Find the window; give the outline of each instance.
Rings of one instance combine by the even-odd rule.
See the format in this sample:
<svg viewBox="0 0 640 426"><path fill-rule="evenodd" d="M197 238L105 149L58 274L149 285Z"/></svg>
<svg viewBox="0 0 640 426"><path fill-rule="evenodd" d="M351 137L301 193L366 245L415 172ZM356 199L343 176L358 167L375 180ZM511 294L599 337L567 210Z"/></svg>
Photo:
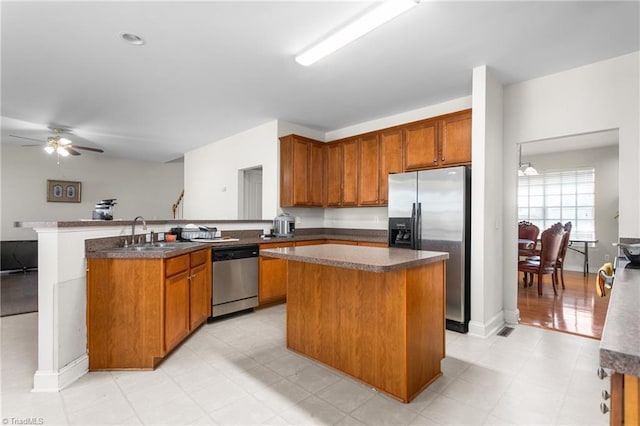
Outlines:
<svg viewBox="0 0 640 426"><path fill-rule="evenodd" d="M595 168L581 168L579 169L546 171L536 176L520 176L518 182L518 221L524 220L532 222L542 230L546 229L558 222L565 223L571 220L572 224L571 239L595 240Z"/></svg>

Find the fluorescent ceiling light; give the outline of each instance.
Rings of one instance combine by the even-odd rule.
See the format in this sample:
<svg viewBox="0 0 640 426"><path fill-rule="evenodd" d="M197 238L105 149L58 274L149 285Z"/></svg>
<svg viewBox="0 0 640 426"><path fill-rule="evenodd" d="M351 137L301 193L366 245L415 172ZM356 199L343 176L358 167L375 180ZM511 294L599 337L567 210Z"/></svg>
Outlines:
<svg viewBox="0 0 640 426"><path fill-rule="evenodd" d="M304 66L308 66L312 64L362 36L392 19L413 7L419 3L415 0L386 0L379 6L336 32L317 44L313 46L295 58L298 63Z"/></svg>

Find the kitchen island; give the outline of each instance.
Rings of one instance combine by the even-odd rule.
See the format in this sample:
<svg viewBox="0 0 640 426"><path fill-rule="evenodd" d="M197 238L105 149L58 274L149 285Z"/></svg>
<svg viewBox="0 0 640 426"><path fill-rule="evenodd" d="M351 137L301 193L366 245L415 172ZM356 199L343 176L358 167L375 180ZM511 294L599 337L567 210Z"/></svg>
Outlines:
<svg viewBox="0 0 640 426"><path fill-rule="evenodd" d="M287 294L287 347L362 381L404 402L409 402L442 374L440 364L445 355L445 272L448 253L386 248L326 244L315 246L307 246L262 250L260 255L285 259L288 263Z"/></svg>

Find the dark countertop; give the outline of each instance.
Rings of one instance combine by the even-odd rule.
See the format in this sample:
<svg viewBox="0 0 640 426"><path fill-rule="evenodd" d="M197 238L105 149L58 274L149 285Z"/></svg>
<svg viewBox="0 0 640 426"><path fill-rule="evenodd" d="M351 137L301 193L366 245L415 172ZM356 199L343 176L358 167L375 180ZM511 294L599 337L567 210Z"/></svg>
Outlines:
<svg viewBox="0 0 640 426"><path fill-rule="evenodd" d="M14 227L25 228L62 228L85 227L99 227L122 226L131 226L134 220L125 219L103 220L95 220L85 219L87 220L63 221L18 221L14 222ZM270 220L205 220L167 219L165 220L146 220L147 225L175 225L198 224L223 224L260 223L271 224L274 222Z"/></svg>
<svg viewBox="0 0 640 426"><path fill-rule="evenodd" d="M443 252L421 251L394 248L386 248L355 246L349 246L337 244L317 245L280 248L261 250L261 255L265 256L345 268L376 272L384 272L414 267L448 259L450 254Z"/></svg>
<svg viewBox="0 0 640 426"><path fill-rule="evenodd" d="M636 376L640 376L640 267L634 266L625 260L620 259L615 275L600 345L600 365L620 373Z"/></svg>
<svg viewBox="0 0 640 426"><path fill-rule="evenodd" d="M121 248L124 237L109 237L87 240L85 244L87 258L167 258L183 254L206 247L224 247L248 244L281 243L328 239L337 240L387 243L386 231L372 230L336 229L314 228L316 229L301 230L293 238L274 238L264 239L259 237L261 231L257 230L222 231L222 237L238 238L238 241L204 242L178 242L170 244L176 249L168 250L157 250L141 251L125 250Z"/></svg>

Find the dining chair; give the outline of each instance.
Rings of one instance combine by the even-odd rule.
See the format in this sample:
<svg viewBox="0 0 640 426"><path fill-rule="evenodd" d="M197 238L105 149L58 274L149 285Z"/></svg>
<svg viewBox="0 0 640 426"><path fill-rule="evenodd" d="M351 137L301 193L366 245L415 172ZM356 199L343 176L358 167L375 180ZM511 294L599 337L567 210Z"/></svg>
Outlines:
<svg viewBox="0 0 640 426"><path fill-rule="evenodd" d="M563 289L565 289L564 276L564 263L569 245L572 226L572 222L567 222L564 226L564 232L558 255L556 262L556 280L558 276L558 269L560 272L560 279ZM527 260L539 261L540 257L539 255L527 257Z"/></svg>
<svg viewBox="0 0 640 426"><path fill-rule="evenodd" d="M562 242L562 238L565 233L562 223L556 223L542 233L541 238L541 243L540 256L539 260L526 259L518 262L518 271L525 273L525 278L527 273L531 274L532 278L528 284L530 287L533 283L533 274L537 274L538 290L538 295L542 296L542 281L543 275L551 275L554 294L557 295L556 280L557 282L556 271L556 264Z"/></svg>
<svg viewBox="0 0 640 426"><path fill-rule="evenodd" d="M519 241L518 248L518 256L527 258L528 257L538 255L537 246L537 241L540 230L536 225L528 221L520 221L518 224L518 237ZM523 273L523 282L526 287L527 284L527 273Z"/></svg>

